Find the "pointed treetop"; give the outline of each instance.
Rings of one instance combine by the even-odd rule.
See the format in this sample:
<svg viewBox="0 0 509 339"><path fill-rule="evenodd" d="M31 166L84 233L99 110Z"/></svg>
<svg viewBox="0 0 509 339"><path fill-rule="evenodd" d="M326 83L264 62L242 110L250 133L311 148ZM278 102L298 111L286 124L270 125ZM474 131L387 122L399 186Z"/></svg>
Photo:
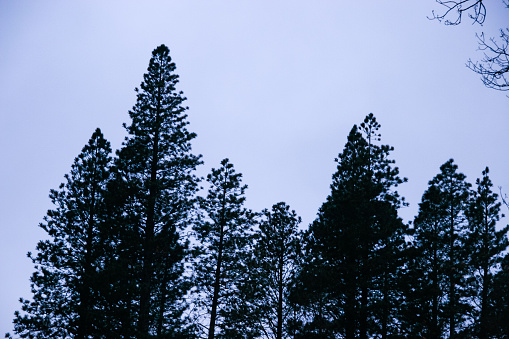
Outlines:
<svg viewBox="0 0 509 339"><path fill-rule="evenodd" d="M366 116L364 120L360 125L359 130L360 130L365 133L368 140L380 141L381 139L381 134L375 132L382 126L377 122L377 121L372 112Z"/></svg>

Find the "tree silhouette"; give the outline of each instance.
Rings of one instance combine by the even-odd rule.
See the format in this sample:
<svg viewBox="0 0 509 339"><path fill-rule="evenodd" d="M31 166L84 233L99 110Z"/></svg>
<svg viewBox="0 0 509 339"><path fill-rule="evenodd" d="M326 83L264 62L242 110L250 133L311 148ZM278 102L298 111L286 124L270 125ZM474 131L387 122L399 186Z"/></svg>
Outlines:
<svg viewBox="0 0 509 339"><path fill-rule="evenodd" d="M49 240L41 240L37 246L37 254L28 254L35 265L36 270L31 277L32 300L20 299L23 313L15 312L14 332L22 338L87 338L96 333L96 320L106 316L97 306L99 297L95 288L107 254L104 250L104 228L108 227L106 220L105 192L109 174L111 147L98 128L82 151L74 161L69 174L65 175L66 182L61 184L58 190L51 190L50 197L56 208L49 211L40 226L49 235Z"/></svg>
<svg viewBox="0 0 509 339"><path fill-rule="evenodd" d="M301 238L297 228L301 218L283 201L272 206L271 210L266 209L262 211L262 219L254 238L254 249L250 264L250 273L241 290L242 298L252 306L249 311L249 315L252 320L253 326L258 326L263 337L269 339L280 339L288 337L288 328L294 316L294 307L289 302L288 297L293 281L300 253L300 244Z"/></svg>
<svg viewBox="0 0 509 339"><path fill-rule="evenodd" d="M473 304L477 306L474 321L475 326L474 333L479 338L489 338L489 320L490 308L489 294L492 289L494 270L502 258L502 254L509 244L507 237L509 225L497 231L496 225L500 218L500 208L501 204L498 200L498 195L492 192L492 183L488 175L490 169L486 168L482 173L482 179L476 179L477 188L472 194L466 213L469 225L469 241L468 248L472 250L469 255L470 263L472 266L472 288L474 292Z"/></svg>
<svg viewBox="0 0 509 339"><path fill-rule="evenodd" d="M129 134L119 152L116 163L117 183L120 192L124 194L123 219L124 227L130 231L124 241L132 243L129 261L133 270L134 285L137 289L135 298L132 302L137 330L136 338L146 338L155 334L161 336L180 331L184 327L178 322L186 305L180 301L189 287L185 281L183 259L188 244L180 238L179 231L188 225L189 216L192 209L198 180L194 173L197 166L201 163L200 157L192 154L190 141L197 136L187 130L187 107L181 106L186 99L181 92L177 92L178 75L174 73L176 67L170 56L168 47L161 45L152 52L147 73L137 92L137 102L129 113L132 120L130 125L123 124Z"/></svg>
<svg viewBox="0 0 509 339"><path fill-rule="evenodd" d="M207 181L210 186L206 197L200 199L200 205L204 214L194 226L197 238L201 243L200 256L195 268L197 288L202 294L200 303L208 310L209 316L208 338L237 338L242 331L249 331L249 329L241 327L237 317L239 307L242 307L242 302L239 298L239 282L248 274L246 262L249 251L250 238L255 215L249 210L244 207L246 185L242 185L241 181L242 173L236 173L233 164L227 159L223 159L218 169L213 169L207 177Z"/></svg>
<svg viewBox="0 0 509 339"><path fill-rule="evenodd" d="M488 324L488 332L491 338L509 338L509 254L506 254L501 263L501 269L494 277L492 289L490 292L489 297L490 302L489 315L487 318Z"/></svg>
<svg viewBox="0 0 509 339"><path fill-rule="evenodd" d="M313 222L305 236L307 242L305 264L300 270L295 294L301 294L300 303L312 310L316 305L318 310L312 312L312 319L307 325L311 332L322 337L340 335L346 338L366 338L373 335L387 336L397 332L395 318L390 315L396 305L394 300L396 285L392 282L397 271L396 265L387 264L398 256L399 246L403 244L403 224L397 216L397 210L403 202L394 188L405 180L398 176L398 168L393 166L394 161L388 158L393 147L377 144L380 138L378 131L380 126L373 115L369 114L360 126L354 126L350 132L346 145L336 160L338 164L331 188L331 193L320 209L317 219Z"/></svg>
<svg viewBox="0 0 509 339"><path fill-rule="evenodd" d="M414 298L407 301L419 315L419 323L423 325L419 330L423 332L418 334L433 338L440 338L443 332L448 329L450 339L455 337L463 324L470 308L465 290L467 286L465 278L468 272L466 261L468 253L466 234L465 212L470 186L465 180L465 176L457 171L457 166L451 159L440 167L440 172L429 182L429 186L423 195L418 214L414 221L415 230L414 245L417 252L417 257L411 268L417 272L418 281L414 282L421 290L413 294Z"/></svg>

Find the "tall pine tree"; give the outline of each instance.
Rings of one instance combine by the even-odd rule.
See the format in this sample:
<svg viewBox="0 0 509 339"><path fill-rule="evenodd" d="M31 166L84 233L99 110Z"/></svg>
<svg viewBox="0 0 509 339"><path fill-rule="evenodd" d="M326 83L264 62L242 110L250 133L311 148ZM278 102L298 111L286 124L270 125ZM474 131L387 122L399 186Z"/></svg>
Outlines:
<svg viewBox="0 0 509 339"><path fill-rule="evenodd" d="M104 251L106 247L104 234L107 233L105 192L109 176L111 147L98 128L75 160L69 174L65 175L66 182L61 184L58 190L51 190L50 197L56 208L49 211L40 226L48 234L49 239L38 242L36 255L29 253L36 269L31 278L32 300L21 299L23 312L16 312L14 322L14 332L22 338L81 338L98 337L96 324L105 314L99 306L99 298L96 287L99 281L99 272L103 271L105 258L109 254Z"/></svg>
<svg viewBox="0 0 509 339"><path fill-rule="evenodd" d="M307 303L310 307L319 302L321 306L308 326L318 336L340 335L346 338L367 338L374 335L385 337L398 331L393 314L396 310L396 283L397 265L390 264L399 256L398 252L403 243L403 224L396 211L404 203L394 188L406 180L398 176L398 168L393 166L394 161L389 158L392 147L378 144L380 137L378 130L380 126L373 115L369 114L360 125L352 128L343 151L336 160L338 164L331 188L331 193L320 209L318 217L311 225L308 233L307 262L301 270L300 282L297 286L303 295L309 296Z"/></svg>
<svg viewBox="0 0 509 339"><path fill-rule="evenodd" d="M412 298L407 301L415 311L420 313L420 323L424 325L418 330L424 332L418 334L433 338L442 338L446 330L449 338L454 338L462 331L470 306L468 302L468 291L466 277L468 273L467 256L469 251L466 240L466 231L465 210L469 195L470 184L465 181L465 175L456 171L458 167L451 159L440 167L440 172L429 183L429 187L423 195L418 214L414 221L415 230L414 241L416 256L412 269L418 273L420 292L414 293Z"/></svg>
<svg viewBox="0 0 509 339"><path fill-rule="evenodd" d="M490 316L490 306L489 295L493 287L493 281L494 271L497 267L502 257L503 252L509 244L507 237L509 225L499 230L495 229L500 218L500 210L501 204L498 200L498 195L492 191L492 183L488 175L490 169L486 168L482 173L482 179L477 179L476 182L477 189L473 192L466 211L466 215L468 220L468 243L470 263L472 266L471 277L473 296L472 304L477 306L475 310L474 325L474 332L476 337L484 339L489 338Z"/></svg>
<svg viewBox="0 0 509 339"><path fill-rule="evenodd" d="M495 276L494 276L492 288L489 294L489 310L487 318L488 326L488 338L509 338L509 254L506 254L501 263L501 270L497 272Z"/></svg>
<svg viewBox="0 0 509 339"><path fill-rule="evenodd" d="M262 219L254 238L254 249L250 264L250 273L242 288L242 297L251 307L248 311L254 327L258 327L262 337L269 339L280 339L288 337L289 327L294 325L290 322L295 322L295 309L289 302L288 298L298 263L300 251L301 239L298 227L301 219L284 201L273 205L271 210L265 209L262 213Z"/></svg>
<svg viewBox="0 0 509 339"><path fill-rule="evenodd" d="M242 315L239 309L243 307L243 302L239 297L239 284L249 272L246 264L252 233L252 228L255 215L249 210L244 207L246 185L242 185L241 179L242 174L236 173L233 164L227 159L223 159L218 169L213 169L207 177L207 181L210 185L207 196L199 200L203 214L194 227L197 237L200 242L201 252L195 267L197 287L200 293L200 304L206 308L208 315L208 338L237 338L244 337L244 333L251 333L249 328L243 328L238 317Z"/></svg>
<svg viewBox="0 0 509 339"><path fill-rule="evenodd" d="M195 169L201 162L199 156L191 154L191 141L197 136L187 130L187 107L182 105L186 99L181 91L177 91L178 75L174 72L176 67L170 56L168 47L162 45L153 50L147 73L137 92L137 102L129 113L132 120L130 125L123 124L129 134L119 152L116 164L117 186L122 194L125 194L122 218L126 230L124 242L130 243L129 250L125 252L134 283L133 300L128 303L132 310L132 317L137 325L136 337L142 339L152 336L163 337L181 331L180 317L186 305L181 301L188 288L183 275L184 267L182 260L186 253L187 244L179 237L179 231L188 225L189 216L193 206L198 180L194 173Z"/></svg>

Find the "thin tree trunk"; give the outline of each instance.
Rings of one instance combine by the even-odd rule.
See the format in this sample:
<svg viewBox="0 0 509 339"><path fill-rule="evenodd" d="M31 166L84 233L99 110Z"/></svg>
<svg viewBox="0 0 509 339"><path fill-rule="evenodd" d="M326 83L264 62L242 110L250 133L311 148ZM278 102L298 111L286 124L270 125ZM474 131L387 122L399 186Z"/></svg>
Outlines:
<svg viewBox="0 0 509 339"><path fill-rule="evenodd" d="M85 259L80 296L79 317L79 324L76 339L83 339L89 336L90 329L90 322L91 320L89 315L90 301L90 279L92 271L93 232L94 230L94 218L96 213L95 208L95 197L97 189L97 185L95 181L95 166L94 166L92 175L93 181L92 180L91 200L88 212L88 223L85 249Z"/></svg>
<svg viewBox="0 0 509 339"><path fill-rule="evenodd" d="M356 309L354 305L355 305L355 297L354 293L350 290L347 295L345 311L345 322L346 320L345 329L345 338L348 339L354 339L356 338L355 333L355 319L357 318L355 314Z"/></svg>
<svg viewBox="0 0 509 339"><path fill-rule="evenodd" d="M149 191L147 211L147 219L145 227L145 239L143 251L143 265L140 286L140 311L138 327L138 335L139 339L149 338L149 324L150 310L153 267L153 253L155 230L155 208L158 189L157 184L157 171L159 151L159 128L156 127L154 134L154 143L152 151L152 155L150 172ZM156 119L159 120L159 113L158 111Z"/></svg>
<svg viewBox="0 0 509 339"><path fill-rule="evenodd" d="M150 297L151 293L153 266L152 268L153 254L153 241L154 235L153 210L147 217L147 223L145 231L145 239L143 253L144 253L143 260L143 265L140 286L140 304L138 330L138 335L140 339L144 338L148 338L149 330Z"/></svg>
<svg viewBox="0 0 509 339"><path fill-rule="evenodd" d="M482 339L488 338L487 331L488 331L487 324L488 298L488 293L490 281L489 280L488 243L489 226L487 216L488 212L485 208L484 215L484 229L482 249L483 249L482 257L483 280L482 284L481 299L480 321L479 332L479 338Z"/></svg>
<svg viewBox="0 0 509 339"><path fill-rule="evenodd" d="M360 304L359 333L359 339L368 339L368 323L367 325L368 312L367 308L368 302L368 279L370 278L370 274L368 272L368 246L366 240L364 240L364 244L361 247L362 262L360 266L361 273L360 276L361 300Z"/></svg>
<svg viewBox="0 0 509 339"><path fill-rule="evenodd" d="M167 254L164 259L164 265L162 274L163 274L160 284L161 285L160 292L160 301L158 313L157 335L161 339L163 334L164 314L167 298L167 293L168 275L167 273L169 269ZM162 252L166 254L165 250Z"/></svg>
<svg viewBox="0 0 509 339"><path fill-rule="evenodd" d="M439 338L438 313L438 309L439 295L438 272L437 263L438 259L436 247L436 244L432 244L433 248L433 260L432 283L433 288L432 297L432 309L430 329L430 335L431 339Z"/></svg>
<svg viewBox="0 0 509 339"><path fill-rule="evenodd" d="M215 329L217 314L217 309L219 300L220 284L221 271L223 250L224 242L224 233L226 225L226 185L228 178L228 172L226 172L224 178L223 193L222 200L222 207L220 223L220 238L219 243L217 264L216 268L214 286L214 292L213 296L211 314L209 328L209 332L208 339L213 339L215 334Z"/></svg>
<svg viewBox="0 0 509 339"><path fill-rule="evenodd" d="M360 329L359 338L362 339L366 339L368 338L367 333L368 329L367 328L367 311L368 293L368 289L363 282L364 287L362 285L361 296L360 318L359 331Z"/></svg>
<svg viewBox="0 0 509 339"><path fill-rule="evenodd" d="M208 339L213 339L215 334L215 325L217 314L217 310L219 294L220 284L220 279L222 260L223 245L224 235L224 227L222 221L220 232L220 239L218 252L218 256L215 275L214 288L214 292L213 296L211 312Z"/></svg>
<svg viewBox="0 0 509 339"><path fill-rule="evenodd" d="M277 328L276 339L282 339L283 317L283 279L284 259L283 255L284 249L282 243L280 247L280 252L278 272L278 276L279 280L278 285L278 298L277 321Z"/></svg>
<svg viewBox="0 0 509 339"><path fill-rule="evenodd" d="M383 290L382 321L382 331L381 335L382 339L383 339L387 338L388 324L388 310L389 306L388 299L388 291L387 274L388 268L386 264L386 272L384 272L383 286Z"/></svg>
<svg viewBox="0 0 509 339"><path fill-rule="evenodd" d="M450 281L449 296L449 331L449 338L451 339L455 338L456 331L455 330L455 310L456 306L455 283L456 279L454 258L455 254L454 249L454 234L455 236L454 227L454 217L453 198L451 195L450 222L450 250L449 254L450 264L450 273L449 277Z"/></svg>

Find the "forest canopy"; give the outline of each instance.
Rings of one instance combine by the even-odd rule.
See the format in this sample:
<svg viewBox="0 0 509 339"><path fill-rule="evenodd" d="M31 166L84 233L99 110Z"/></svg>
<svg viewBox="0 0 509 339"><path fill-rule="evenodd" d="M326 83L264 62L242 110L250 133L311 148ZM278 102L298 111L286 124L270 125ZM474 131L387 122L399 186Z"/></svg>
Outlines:
<svg viewBox="0 0 509 339"><path fill-rule="evenodd" d="M49 236L37 244L36 252L28 254L35 267L30 279L32 296L24 300L14 316L14 334L22 338L385 338L455 338L459 337L498 338L509 336L508 274L509 258L506 254L509 226L500 225L502 201L494 190L487 166L474 183L469 182L452 158L446 161L429 182L412 225L405 224L397 212L407 203L396 189L408 180L401 176L392 155L394 147L382 143L381 126L372 112L350 130L344 147L338 154L329 193L310 226L302 225L297 212L284 202L271 202L261 211L253 211L245 206L249 188L231 161L225 158L202 179L195 172L203 164L202 156L192 153L192 141L198 136L190 131L184 93L178 89L179 77L167 46L161 45L154 49L141 85L136 90L136 103L129 112L130 121L123 124L128 136L114 155L109 142L98 127L75 159L63 183L49 193L53 206L39 225Z"/></svg>

